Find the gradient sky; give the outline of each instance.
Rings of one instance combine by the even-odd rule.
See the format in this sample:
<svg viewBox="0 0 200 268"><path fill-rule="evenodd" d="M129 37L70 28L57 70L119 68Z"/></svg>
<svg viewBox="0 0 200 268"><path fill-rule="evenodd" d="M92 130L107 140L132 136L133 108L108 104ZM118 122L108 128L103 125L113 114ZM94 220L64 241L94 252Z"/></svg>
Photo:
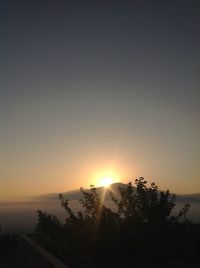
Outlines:
<svg viewBox="0 0 200 268"><path fill-rule="evenodd" d="M199 1L72 1L33 1L0 1L0 24L1 40L0 44L1 62L0 101L0 199L14 198L29 195L70 190L82 186L87 187L92 183L98 184L99 178L113 172L114 180L127 182L141 176L154 181L163 189L167 188L177 193L185 193L200 192L200 167L199 163L200 149L200 103L199 84L200 40L200 14Z"/></svg>

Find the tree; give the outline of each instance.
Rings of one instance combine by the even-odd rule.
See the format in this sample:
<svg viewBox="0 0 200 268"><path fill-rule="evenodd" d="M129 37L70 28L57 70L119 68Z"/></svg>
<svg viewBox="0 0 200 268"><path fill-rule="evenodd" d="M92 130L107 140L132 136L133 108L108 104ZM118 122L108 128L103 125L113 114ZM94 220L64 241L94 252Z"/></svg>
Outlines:
<svg viewBox="0 0 200 268"><path fill-rule="evenodd" d="M186 216L189 211L190 205L186 204L178 214L177 216L172 215L173 210L176 204L176 197L174 194L170 194L169 190L164 191L160 191L157 186L153 183L148 187L147 182L143 177L139 177L141 178L135 180L135 187L132 186L131 181L125 188L119 187L120 201L111 195L114 202L118 208L118 214L122 217L124 222L139 223L146 223L151 224L157 226L163 224L176 222L181 219L186 217Z"/></svg>
<svg viewBox="0 0 200 268"><path fill-rule="evenodd" d="M66 241L66 234L62 224L55 215L52 215L41 211L39 210L37 211L38 215L38 223L36 227L36 238L39 243L56 256L60 258L61 260L65 261L65 256L67 249L65 241Z"/></svg>
<svg viewBox="0 0 200 268"><path fill-rule="evenodd" d="M89 190L80 189L83 197L79 200L83 210L75 214L70 207L68 199L64 198L63 194L58 195L60 202L66 213L65 223L61 223L55 216L38 211L38 215L39 221L36 230L41 240L45 241L47 248L52 250L62 260L64 255L68 263L73 267L92 266L90 267L107 266L114 267L117 263L130 264L133 260L133 251L134 253L134 261L139 263L143 260L144 251L148 259L151 259L152 263L165 256L170 252L174 252L174 243L178 243L182 234L178 227L189 211L189 204L186 204L180 212L175 216L173 210L176 204L176 197L168 191L160 191L154 182L149 187L143 176L135 181L135 186L129 183L124 187L119 187L119 199L110 192L111 198L117 207L117 211L115 212L106 207L99 195L97 190L92 184ZM159 256L155 255L159 252Z"/></svg>

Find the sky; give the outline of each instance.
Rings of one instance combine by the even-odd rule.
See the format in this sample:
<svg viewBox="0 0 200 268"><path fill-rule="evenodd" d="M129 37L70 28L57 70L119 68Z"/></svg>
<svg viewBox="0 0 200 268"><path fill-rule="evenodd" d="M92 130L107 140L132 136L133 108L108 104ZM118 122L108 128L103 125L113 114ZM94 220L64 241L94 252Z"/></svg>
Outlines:
<svg viewBox="0 0 200 268"><path fill-rule="evenodd" d="M0 102L0 199L14 199L26 196L77 189L81 186L87 187L91 184L99 185L102 177L109 176L113 177L113 181L130 182L143 175L149 181L155 181L161 189L169 189L176 193L200 193L200 145L199 141L200 131L200 96L199 85L200 41L200 8L199 1L55 1L33 1L0 1L0 31L1 35L0 50L1 57Z"/></svg>

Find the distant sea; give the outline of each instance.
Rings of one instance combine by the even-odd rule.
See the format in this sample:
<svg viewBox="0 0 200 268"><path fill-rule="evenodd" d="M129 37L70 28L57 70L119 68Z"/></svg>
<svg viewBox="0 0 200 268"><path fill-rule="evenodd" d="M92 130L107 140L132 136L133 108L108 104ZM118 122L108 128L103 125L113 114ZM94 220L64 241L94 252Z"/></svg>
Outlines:
<svg viewBox="0 0 200 268"><path fill-rule="evenodd" d="M63 222L66 216L64 209L60 205L57 194L52 194L41 197L37 199L21 201L11 202L0 202L0 226L3 232L10 231L14 231L24 233L33 232L35 227L37 223L37 210L41 210L55 215ZM200 194L196 195L177 196L177 203L176 207L174 211L175 215L181 208L186 203L190 203L191 207L188 217L191 220L195 223L200 223ZM69 194L70 205L73 210L77 211L81 209L79 202L80 197L80 193L77 191L73 191L75 192ZM114 205L110 200L106 200L105 205L115 210Z"/></svg>

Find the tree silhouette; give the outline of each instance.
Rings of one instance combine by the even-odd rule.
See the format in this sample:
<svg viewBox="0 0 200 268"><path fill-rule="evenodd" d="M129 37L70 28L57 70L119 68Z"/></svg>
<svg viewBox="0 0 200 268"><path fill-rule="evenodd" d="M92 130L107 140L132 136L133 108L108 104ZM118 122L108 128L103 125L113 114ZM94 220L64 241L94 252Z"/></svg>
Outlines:
<svg viewBox="0 0 200 268"><path fill-rule="evenodd" d="M175 222L185 217L189 211L190 205L186 204L180 211L177 216L173 216L172 212L176 204L175 201L176 197L174 194L170 194L169 190L165 191L159 191L158 187L153 183L148 187L147 182L143 177L139 177L141 178L135 180L136 187L132 186L131 181L126 188L119 187L120 199L119 200L112 196L112 199L118 208L118 214L123 217L123 220L128 222L131 221L132 223L137 222L142 223L146 223L154 225L158 225Z"/></svg>
<svg viewBox="0 0 200 268"><path fill-rule="evenodd" d="M110 191L111 198L117 208L116 212L106 207L99 195L97 190L92 184L89 190L80 189L83 197L79 200L83 210L76 213L70 208L68 199L64 198L63 194L58 195L60 202L66 213L65 223L62 223L53 215L38 211L38 224L36 230L36 236L50 251L73 267L115 267L123 264L123 267L130 267L134 260L135 266L141 264L145 264L146 260L157 268L161 265L161 260L165 259L166 267L172 262L169 262L180 257L181 251L180 249L177 257L174 253L183 241L183 224L190 207L187 203L176 216L173 212L176 204L176 197L168 191L160 191L158 187L153 182L149 187L143 176L135 181L135 186L129 183L124 187L119 187L119 196L118 198ZM146 259L143 258L145 253Z"/></svg>

